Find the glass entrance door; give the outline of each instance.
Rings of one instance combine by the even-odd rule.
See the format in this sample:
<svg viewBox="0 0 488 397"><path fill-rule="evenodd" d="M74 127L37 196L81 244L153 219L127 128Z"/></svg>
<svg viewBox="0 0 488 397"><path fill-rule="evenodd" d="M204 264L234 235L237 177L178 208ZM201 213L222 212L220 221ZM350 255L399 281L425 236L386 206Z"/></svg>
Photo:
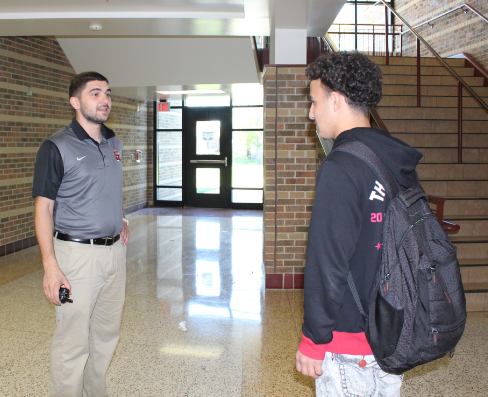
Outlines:
<svg viewBox="0 0 488 397"><path fill-rule="evenodd" d="M232 137L231 112L231 107L218 107L204 108L185 108L185 143L187 179L186 190L186 205L194 207L221 208L230 208L231 200Z"/></svg>

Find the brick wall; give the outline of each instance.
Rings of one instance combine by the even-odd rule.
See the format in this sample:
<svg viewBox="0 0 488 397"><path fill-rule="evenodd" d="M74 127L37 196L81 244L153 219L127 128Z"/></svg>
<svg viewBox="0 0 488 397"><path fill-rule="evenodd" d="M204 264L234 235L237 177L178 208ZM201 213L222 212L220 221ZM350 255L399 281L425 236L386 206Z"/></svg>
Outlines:
<svg viewBox="0 0 488 397"><path fill-rule="evenodd" d="M317 156L321 154L317 149L317 141L314 123L309 120L308 115L310 104L308 78L304 75L305 67L279 67L276 75L276 67L267 67L264 74L264 104L265 122L264 135L265 157L264 209L265 221L265 264L267 288L302 288L309 220L313 203L317 165ZM277 166L277 176L278 198L275 202L275 166ZM276 80L278 84L278 118L276 121ZM275 208L277 208L277 234L275 237ZM277 137L277 158L275 154L275 133Z"/></svg>
<svg viewBox="0 0 488 397"><path fill-rule="evenodd" d="M56 40L49 37L0 37L0 257L36 244L34 233L33 215L32 182L35 160L38 149L43 141L71 120L73 113L67 98L68 85L75 72ZM143 205L151 204L152 174L152 167L148 170L147 164L152 164L152 107L130 99L114 96L112 114L108 126L114 129L124 144L123 162L124 170L124 207L134 208ZM142 150L145 154L141 163L130 162L130 153L136 149ZM141 105L138 113L136 109Z"/></svg>
<svg viewBox="0 0 488 397"><path fill-rule="evenodd" d="M112 128L123 143L124 147L122 159L124 174L123 184L124 206L127 214L148 205L152 205L152 169L153 137L152 133L153 127L152 121L153 107L151 102L145 103L128 98L113 96L112 110L109 121L105 124L110 128ZM135 150L142 150L142 158L140 162L135 162Z"/></svg>
<svg viewBox="0 0 488 397"><path fill-rule="evenodd" d="M488 70L488 24L479 17L469 10L465 15L462 10L458 10L432 22L434 25L433 29L427 25L418 28L418 33L444 58L464 52L473 55ZM466 3L472 6L484 15L488 15L488 2L484 0L419 0L415 1L407 0L395 0L395 10L412 26L416 25L441 14L459 5ZM403 40L403 54L407 56L416 56L416 41L413 34L406 33ZM431 56L430 52L422 44L421 49L421 56Z"/></svg>
<svg viewBox="0 0 488 397"><path fill-rule="evenodd" d="M159 172L159 185L180 186L184 185L182 178L183 172L182 166L183 164L183 158L181 149L182 137L182 131L158 131L158 138L159 148L158 152L160 161L158 162ZM158 189L158 200L181 200L181 189L171 189L166 188L162 189Z"/></svg>

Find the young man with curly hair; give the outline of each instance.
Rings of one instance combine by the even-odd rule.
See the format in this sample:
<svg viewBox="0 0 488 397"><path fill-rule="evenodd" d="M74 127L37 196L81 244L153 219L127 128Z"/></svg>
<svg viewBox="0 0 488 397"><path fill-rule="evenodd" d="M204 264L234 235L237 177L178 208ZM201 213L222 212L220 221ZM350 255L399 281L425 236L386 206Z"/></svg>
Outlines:
<svg viewBox="0 0 488 397"><path fill-rule="evenodd" d="M310 222L305 272L303 337L296 355L297 370L316 380L316 396L342 396L399 397L403 376L385 373L379 368L365 335L365 324L347 282L348 271L353 276L363 307L368 307L369 296L382 255L382 222L389 200L383 187L373 172L364 162L350 154L333 150L348 141L361 141L376 153L392 172L402 188L410 188L417 177L415 168L422 155L416 150L383 131L371 128L368 111L379 103L382 97L382 80L380 68L364 55L356 52L339 52L319 57L305 72L311 81L311 106L309 116L316 124L319 137L334 140L334 148L321 165L317 174L315 199Z"/></svg>

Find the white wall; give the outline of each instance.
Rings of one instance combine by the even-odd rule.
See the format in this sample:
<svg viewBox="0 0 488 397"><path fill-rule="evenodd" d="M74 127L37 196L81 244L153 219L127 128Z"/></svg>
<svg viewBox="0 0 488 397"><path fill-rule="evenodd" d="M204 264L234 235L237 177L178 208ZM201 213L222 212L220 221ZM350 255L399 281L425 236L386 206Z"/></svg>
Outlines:
<svg viewBox="0 0 488 397"><path fill-rule="evenodd" d="M60 44L77 73L89 70L99 71L109 79L111 87L147 87L172 85L219 84L248 83L257 83L258 81L250 37L184 37L170 38L57 38Z"/></svg>

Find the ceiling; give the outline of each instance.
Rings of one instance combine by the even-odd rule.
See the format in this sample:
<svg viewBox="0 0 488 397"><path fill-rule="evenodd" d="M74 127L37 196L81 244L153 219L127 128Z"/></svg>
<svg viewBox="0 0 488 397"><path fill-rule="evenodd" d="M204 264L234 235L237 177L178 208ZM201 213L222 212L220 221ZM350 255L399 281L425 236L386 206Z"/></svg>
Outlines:
<svg viewBox="0 0 488 397"><path fill-rule="evenodd" d="M116 94L118 89L126 95L143 99L155 99L155 90L170 86L174 89L199 86L202 90L208 84L229 86L233 83L259 83L249 36L270 35L274 29L306 29L308 37L324 35L346 0L41 0L0 0L0 36L56 36L67 55L76 72L93 69L106 73ZM187 81L183 81L178 72L184 62ZM209 73L212 68L216 70L235 70L234 76L230 73ZM142 69L138 80L134 78L134 67ZM221 56L214 56L216 49L227 55L227 60ZM189 51L197 52L199 58L188 56ZM204 65L202 74L199 64Z"/></svg>

